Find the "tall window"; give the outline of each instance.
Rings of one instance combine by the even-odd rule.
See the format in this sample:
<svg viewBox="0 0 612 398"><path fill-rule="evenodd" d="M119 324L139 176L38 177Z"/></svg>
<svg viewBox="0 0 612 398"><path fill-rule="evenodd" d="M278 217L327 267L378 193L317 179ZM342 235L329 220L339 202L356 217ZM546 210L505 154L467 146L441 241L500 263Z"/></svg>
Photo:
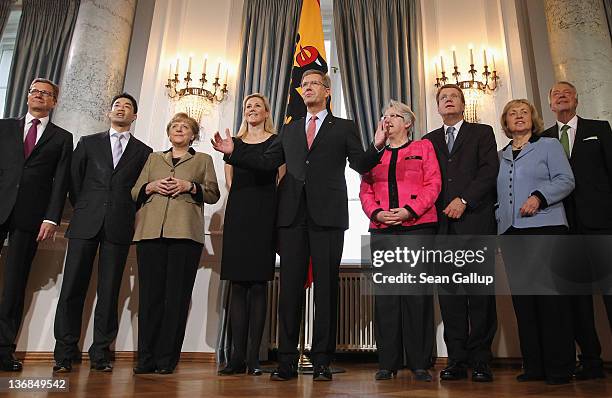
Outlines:
<svg viewBox="0 0 612 398"><path fill-rule="evenodd" d="M0 110L3 112L5 105L9 74L14 51L19 22L21 15L21 9L11 10L8 18L7 23L1 38L0 39Z"/></svg>

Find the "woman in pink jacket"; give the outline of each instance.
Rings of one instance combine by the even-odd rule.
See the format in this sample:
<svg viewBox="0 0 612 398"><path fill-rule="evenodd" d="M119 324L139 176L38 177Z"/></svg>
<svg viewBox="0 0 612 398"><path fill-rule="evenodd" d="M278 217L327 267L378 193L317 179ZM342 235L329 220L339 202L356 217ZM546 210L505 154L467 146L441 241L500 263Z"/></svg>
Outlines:
<svg viewBox="0 0 612 398"><path fill-rule="evenodd" d="M431 142L427 140L414 141L410 139L416 116L406 104L392 100L386 108L377 129L386 129L388 134L388 144L379 164L363 176L360 189L362 208L371 221L370 225L371 239L394 235L432 235L436 234L437 218L435 203L441 189L441 176L437 159ZM406 353L407 367L411 369L417 381L431 381L432 377L428 370L431 366L434 337L433 298L431 294L415 295L385 295L375 296L375 331L379 360L379 369L375 376L376 380L392 379L403 364Z"/></svg>

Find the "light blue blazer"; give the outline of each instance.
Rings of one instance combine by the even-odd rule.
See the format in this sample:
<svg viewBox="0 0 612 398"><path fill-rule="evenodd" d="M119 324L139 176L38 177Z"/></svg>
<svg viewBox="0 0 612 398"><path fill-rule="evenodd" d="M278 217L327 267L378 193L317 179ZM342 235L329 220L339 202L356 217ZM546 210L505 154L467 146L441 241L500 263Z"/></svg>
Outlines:
<svg viewBox="0 0 612 398"><path fill-rule="evenodd" d="M499 235L503 233L512 226L516 228L526 228L546 226L568 225L562 200L569 195L576 185L570 165L559 140L552 138L532 136L529 143L524 146L517 158L513 160L512 145L507 145L500 153L500 167L497 182L497 192L498 206L496 210L496 215ZM546 200L548 206L541 208L532 216L520 216L520 209L523 204L535 191L539 191Z"/></svg>

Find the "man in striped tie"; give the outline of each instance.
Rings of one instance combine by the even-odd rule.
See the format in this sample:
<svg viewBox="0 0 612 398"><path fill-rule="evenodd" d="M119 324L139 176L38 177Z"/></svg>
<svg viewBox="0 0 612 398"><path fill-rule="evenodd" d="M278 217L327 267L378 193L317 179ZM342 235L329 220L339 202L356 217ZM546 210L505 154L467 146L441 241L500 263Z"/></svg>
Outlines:
<svg viewBox="0 0 612 398"><path fill-rule="evenodd" d="M71 133L51 123L49 113L55 107L59 90L58 86L49 80L37 78L30 85L27 98L28 112L24 117L17 119L0 119L0 248L8 236L9 244L2 254L6 259L3 271L3 286L0 301L0 371L22 371L22 364L14 356L15 344L22 317L26 286L32 262L39 242L52 237L60 223L69 181L69 171L73 145Z"/></svg>
<svg viewBox="0 0 612 398"><path fill-rule="evenodd" d="M596 235L612 235L612 167L612 131L608 121L585 119L577 116L578 97L576 87L569 82L561 81L553 85L549 93L550 108L558 121L541 135L559 139L569 159L576 182L576 189L564 202L571 234ZM575 338L581 351L580 364L574 374L577 379L584 380L604 377L601 347L595 327L592 295L572 295L571 311L574 321ZM612 329L612 292L609 285L603 292L609 321ZM606 245L596 244L593 237L584 242L592 249L589 254L598 253L601 258ZM609 267L609 264L589 264L584 265Z"/></svg>

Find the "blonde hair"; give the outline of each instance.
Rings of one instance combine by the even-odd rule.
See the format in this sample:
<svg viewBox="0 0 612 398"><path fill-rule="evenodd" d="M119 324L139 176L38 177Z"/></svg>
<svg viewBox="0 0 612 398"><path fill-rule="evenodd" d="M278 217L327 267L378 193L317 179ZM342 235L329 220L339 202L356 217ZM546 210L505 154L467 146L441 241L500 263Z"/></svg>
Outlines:
<svg viewBox="0 0 612 398"><path fill-rule="evenodd" d="M399 101L391 99L383 110L383 114L387 109L394 109L398 111L403 117L404 121L410 121L410 128L409 126L408 131L409 136L413 133L414 129L414 125L416 120L416 116L415 115L409 106Z"/></svg>
<svg viewBox="0 0 612 398"><path fill-rule="evenodd" d="M195 119L191 118L188 114L183 112L180 112L175 114L167 124L166 131L168 135L171 127L174 123L179 121L186 122L187 126L191 129L194 134L194 138L190 141L190 145L194 141L199 139L199 132L200 128L199 124Z"/></svg>
<svg viewBox="0 0 612 398"><path fill-rule="evenodd" d="M271 134L276 134L273 121L271 115L271 111L269 102L263 94L259 93L253 93L244 98L242 107L243 117L240 127L236 136L238 138L245 138L248 133L248 124L244 115L245 110L247 101L252 98L256 98L261 99L264 105L264 109L269 113L264 123L264 131Z"/></svg>
<svg viewBox="0 0 612 398"><path fill-rule="evenodd" d="M508 138L512 138L512 135L508 127L506 119L508 113L510 109L523 104L528 106L531 112L532 126L531 132L536 135L539 135L543 130L544 123L542 119L534 106L526 99L516 99L508 102L505 106L502 113L500 120L502 128L505 134Z"/></svg>

